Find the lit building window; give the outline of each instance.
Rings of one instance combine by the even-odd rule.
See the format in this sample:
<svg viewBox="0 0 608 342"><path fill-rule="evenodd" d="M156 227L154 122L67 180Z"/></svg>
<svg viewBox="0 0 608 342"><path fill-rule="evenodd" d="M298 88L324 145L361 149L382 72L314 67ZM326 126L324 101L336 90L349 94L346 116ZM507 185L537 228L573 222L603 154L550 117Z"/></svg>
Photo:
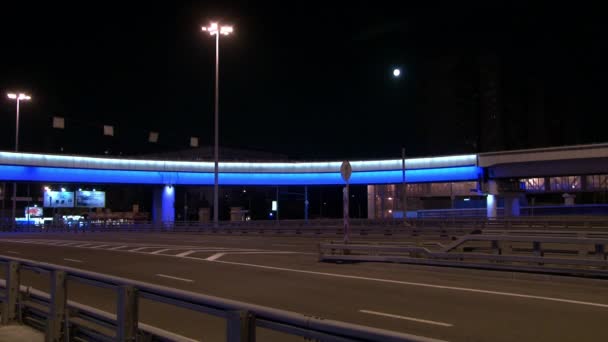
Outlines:
<svg viewBox="0 0 608 342"><path fill-rule="evenodd" d="M527 192L542 192L546 190L545 185L545 179L543 178L529 178L525 179L521 179L520 181L524 183L525 183L525 187Z"/></svg>
<svg viewBox="0 0 608 342"><path fill-rule="evenodd" d="M585 191L586 190L595 191L608 191L608 174L605 174L601 175L590 175L586 176L586 182L587 182Z"/></svg>
<svg viewBox="0 0 608 342"><path fill-rule="evenodd" d="M562 192L567 192L578 191L582 190L581 187L581 176L564 176L562 177L551 177L550 180L551 191Z"/></svg>

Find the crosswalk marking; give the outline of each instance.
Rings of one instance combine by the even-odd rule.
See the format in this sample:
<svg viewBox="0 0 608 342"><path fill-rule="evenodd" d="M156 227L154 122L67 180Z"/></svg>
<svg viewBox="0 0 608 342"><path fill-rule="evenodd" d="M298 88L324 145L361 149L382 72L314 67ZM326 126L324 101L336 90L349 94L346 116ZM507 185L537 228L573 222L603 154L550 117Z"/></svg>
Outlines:
<svg viewBox="0 0 608 342"><path fill-rule="evenodd" d="M133 249L127 250L130 252L137 252L141 250L146 249L152 248L154 247L144 246L146 247L141 247Z"/></svg>
<svg viewBox="0 0 608 342"><path fill-rule="evenodd" d="M293 252L286 252L258 249L253 249L210 246L192 246L174 245L152 244L136 243L122 242L124 243L106 241L106 242L63 240L29 239L0 239L0 242L5 242L26 244L43 245L57 247L84 248L121 252L125 252L183 258L214 261L225 255L232 254L287 254ZM207 258L203 258L191 256L196 253L213 253Z"/></svg>
<svg viewBox="0 0 608 342"><path fill-rule="evenodd" d="M194 253L198 251L195 250L188 250L188 251L175 255L178 257L184 257Z"/></svg>
<svg viewBox="0 0 608 342"><path fill-rule="evenodd" d="M109 246L113 246L114 245L110 245L104 244L105 245L101 245L90 247L92 248L96 248L96 249Z"/></svg>
<svg viewBox="0 0 608 342"><path fill-rule="evenodd" d="M157 250L153 252L149 253L152 254L159 254L166 251L168 251L171 249L160 249L158 250Z"/></svg>

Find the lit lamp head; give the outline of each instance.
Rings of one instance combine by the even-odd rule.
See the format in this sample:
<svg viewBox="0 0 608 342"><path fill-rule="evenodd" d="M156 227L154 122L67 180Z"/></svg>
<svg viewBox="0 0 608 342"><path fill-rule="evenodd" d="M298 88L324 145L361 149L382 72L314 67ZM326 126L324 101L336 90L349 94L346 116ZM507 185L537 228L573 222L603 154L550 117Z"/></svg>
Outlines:
<svg viewBox="0 0 608 342"><path fill-rule="evenodd" d="M218 34L227 35L231 34L233 31L233 27L231 26L221 26L221 27L216 23L212 23L207 27L202 27L202 31L209 32L210 35L214 35Z"/></svg>
<svg viewBox="0 0 608 342"><path fill-rule="evenodd" d="M31 98L32 97L23 93L15 94L17 93L8 93L7 96L9 99L16 100L22 100L20 101L26 100L30 100Z"/></svg>

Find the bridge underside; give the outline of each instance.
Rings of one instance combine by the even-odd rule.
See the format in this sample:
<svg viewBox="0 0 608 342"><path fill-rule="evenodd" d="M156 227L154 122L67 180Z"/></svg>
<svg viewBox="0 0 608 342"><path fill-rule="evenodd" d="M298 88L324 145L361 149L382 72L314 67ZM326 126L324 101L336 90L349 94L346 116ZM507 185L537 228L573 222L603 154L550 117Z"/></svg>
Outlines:
<svg viewBox="0 0 608 342"><path fill-rule="evenodd" d="M214 174L207 172L136 171L132 170L105 170L95 169L0 165L0 172L3 180L10 181L56 182L75 183L93 183L183 185L212 185L214 181ZM219 178L220 185L341 185L345 183L338 172L314 173L253 173L220 173ZM406 178L408 183L417 183L477 180L481 173L481 169L475 166L406 170ZM402 170L397 170L353 172L350 184L388 184L402 182Z"/></svg>
<svg viewBox="0 0 608 342"><path fill-rule="evenodd" d="M546 161L538 161L514 163L496 165L487 167L489 178L511 178L515 177L519 178L540 177L570 175L577 175L600 174L607 172L608 158L590 158L588 159L560 160Z"/></svg>

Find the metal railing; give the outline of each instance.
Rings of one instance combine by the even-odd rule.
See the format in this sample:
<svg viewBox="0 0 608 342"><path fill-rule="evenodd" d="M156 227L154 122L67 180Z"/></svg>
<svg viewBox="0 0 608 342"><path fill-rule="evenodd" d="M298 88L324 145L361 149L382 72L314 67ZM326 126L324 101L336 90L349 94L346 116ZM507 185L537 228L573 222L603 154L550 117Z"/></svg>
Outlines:
<svg viewBox="0 0 608 342"><path fill-rule="evenodd" d="M15 231L22 232L182 232L213 234L292 235L304 236L339 235L343 233L343 220L323 219L325 220L303 220L226 222L220 222L219 227L214 227L212 223L193 221L155 222L82 222L70 224L28 225L18 225ZM527 217L525 218L493 219L469 219L465 218L437 219L415 219L407 220L406 224L400 219L375 220L359 219L351 219L351 233L355 235L391 235L406 234L413 235L429 233L433 234L438 232L445 236L465 235L475 230L495 229L504 230L521 230L525 229L554 231L565 230L608 231L608 217L584 218ZM0 230L11 231L11 226L0 226Z"/></svg>
<svg viewBox="0 0 608 342"><path fill-rule="evenodd" d="M332 242L319 244L319 261L378 261L450 266L509 270L541 272L604 277L608 277L608 264L606 248L608 244L608 238L588 237L540 236L520 235L473 234L464 236L448 245L435 244L439 247L433 250L426 247L381 242L353 243Z"/></svg>
<svg viewBox="0 0 608 342"><path fill-rule="evenodd" d="M22 322L44 330L47 341L72 340L101 341L181 341L190 339L138 322L140 299L166 304L226 319L226 341L233 342L255 341L257 327L315 340L330 341L439 341L434 339L304 315L292 312L165 287L148 283L57 265L0 255L0 264L4 264L6 280L3 285L1 320L3 324L14 322ZM68 280L92 286L113 290L116 294L116 315L111 314L68 300ZM29 270L50 276L50 294L26 288L19 283L21 270Z"/></svg>

